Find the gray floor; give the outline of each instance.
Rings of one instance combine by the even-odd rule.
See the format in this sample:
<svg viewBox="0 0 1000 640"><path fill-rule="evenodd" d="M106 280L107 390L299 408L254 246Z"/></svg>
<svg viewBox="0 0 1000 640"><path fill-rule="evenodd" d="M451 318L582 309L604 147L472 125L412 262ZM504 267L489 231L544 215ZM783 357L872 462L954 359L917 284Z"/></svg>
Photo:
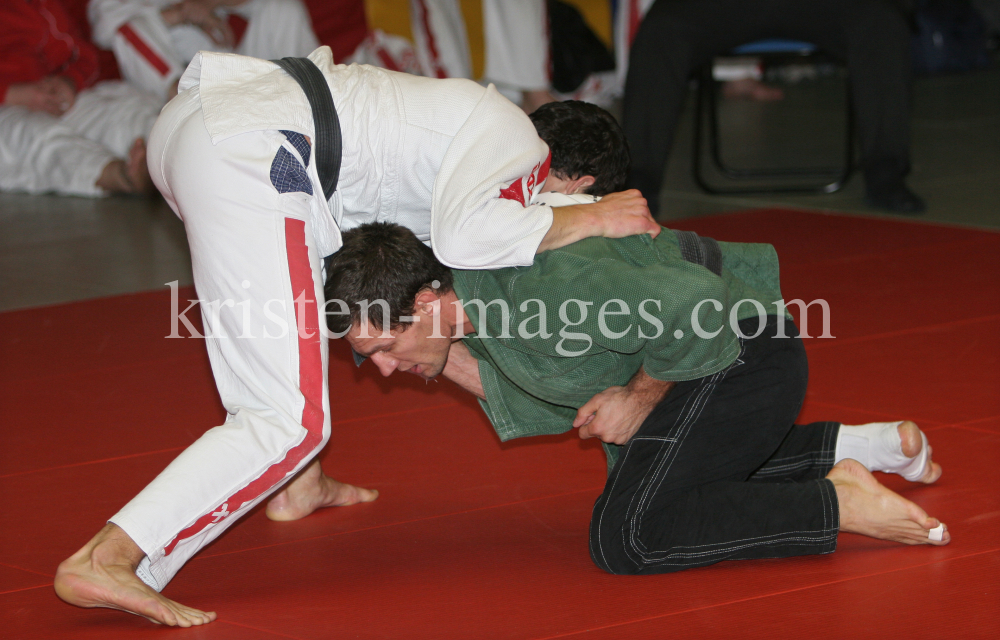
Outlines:
<svg viewBox="0 0 1000 640"><path fill-rule="evenodd" d="M0 194L0 311L166 287L167 282L191 283L190 262L182 226L163 201L121 197L92 200L77 198ZM911 187L926 199L930 209L919 220L1000 229L1000 66L990 70L966 75L920 79L916 82ZM790 163L819 167L835 160L843 137L842 86L832 79L788 87L785 101L774 104L735 102L724 104L721 114L727 162L747 166ZM879 215L863 205L863 185L856 175L841 192L828 195L710 196L699 191L691 177L691 107L689 103L668 168L661 203L661 221L749 208L778 206Z"/></svg>

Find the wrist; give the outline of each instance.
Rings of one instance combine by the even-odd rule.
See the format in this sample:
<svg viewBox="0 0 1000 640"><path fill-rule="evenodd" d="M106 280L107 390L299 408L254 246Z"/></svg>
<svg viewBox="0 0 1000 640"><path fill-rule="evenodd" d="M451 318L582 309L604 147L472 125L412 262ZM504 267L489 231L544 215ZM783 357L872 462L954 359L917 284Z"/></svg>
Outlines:
<svg viewBox="0 0 1000 640"><path fill-rule="evenodd" d="M607 217L592 209L588 208L587 212L588 220L588 229L591 231L584 237L610 237L608 233Z"/></svg>
<svg viewBox="0 0 1000 640"><path fill-rule="evenodd" d="M592 209L593 205L587 204L571 205L564 208L568 209L572 208L572 225L567 244L570 244L591 237L605 237L607 231L604 217Z"/></svg>

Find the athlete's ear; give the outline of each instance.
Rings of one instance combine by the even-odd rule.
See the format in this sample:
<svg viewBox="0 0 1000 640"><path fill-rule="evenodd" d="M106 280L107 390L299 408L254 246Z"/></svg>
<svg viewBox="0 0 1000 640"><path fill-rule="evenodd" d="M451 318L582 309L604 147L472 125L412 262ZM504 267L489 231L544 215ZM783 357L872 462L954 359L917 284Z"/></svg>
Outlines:
<svg viewBox="0 0 1000 640"><path fill-rule="evenodd" d="M570 195L580 193L584 193L586 189L595 184L596 180L593 176L585 175L574 178L567 178L559 175L554 171L549 174L547 179L543 184L541 192L548 192L552 191Z"/></svg>
<svg viewBox="0 0 1000 640"><path fill-rule="evenodd" d="M422 289L416 296L414 302L414 307L415 311L421 311L429 316L440 309L440 295L429 289Z"/></svg>
<svg viewBox="0 0 1000 640"><path fill-rule="evenodd" d="M572 181L572 194L585 193L586 189L595 184L596 180L592 175L584 175Z"/></svg>

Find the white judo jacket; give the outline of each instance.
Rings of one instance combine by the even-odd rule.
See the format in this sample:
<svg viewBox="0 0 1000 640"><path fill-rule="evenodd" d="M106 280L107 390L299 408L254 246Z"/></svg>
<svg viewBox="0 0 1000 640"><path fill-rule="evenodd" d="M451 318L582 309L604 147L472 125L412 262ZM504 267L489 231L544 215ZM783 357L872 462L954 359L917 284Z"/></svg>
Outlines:
<svg viewBox="0 0 1000 640"><path fill-rule="evenodd" d="M395 222L407 227L431 246L442 263L455 268L476 269L528 265L552 223L552 207L531 203L548 175L550 152L525 114L490 86L486 88L464 79L438 80L398 73L363 65L335 65L329 47L320 47L308 56L327 78L340 121L343 140L343 157L337 191L329 201L315 196L316 243L325 256L340 248L340 232L371 221ZM289 130L313 137L311 106L297 83L272 62L237 55L203 52L196 56L180 80L179 92L198 87L206 126L213 143L241 133L263 130ZM315 194L323 194L313 163L309 163ZM156 181L157 158L150 157L151 171Z"/></svg>

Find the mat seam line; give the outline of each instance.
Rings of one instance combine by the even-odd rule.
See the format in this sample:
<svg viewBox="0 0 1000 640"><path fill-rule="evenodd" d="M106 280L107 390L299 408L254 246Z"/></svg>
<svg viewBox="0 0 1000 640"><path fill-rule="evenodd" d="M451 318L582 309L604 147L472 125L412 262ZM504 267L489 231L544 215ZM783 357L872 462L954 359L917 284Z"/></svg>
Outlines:
<svg viewBox="0 0 1000 640"><path fill-rule="evenodd" d="M670 228L669 224L691 221L717 219L729 216L769 213L784 213L803 214L826 217L840 217L878 222L899 223L904 226L935 227L953 230L981 232L995 235L1000 232L997 228L966 223L946 222L938 220L917 220L913 219L901 220L894 216L869 212L840 210L827 207L811 206L801 204L793 207L781 202L762 202L745 198L716 196L715 200L720 203L745 208L704 215L697 215L661 221L661 224ZM698 193L690 193L672 192L671 197L678 199L701 202L705 195Z"/></svg>
<svg viewBox="0 0 1000 640"><path fill-rule="evenodd" d="M801 592L812 589L833 585L929 566L991 553L1000 553L1000 549L995 548L961 556L884 571L841 579L797 588L733 600L726 602L703 606L624 622L616 623L568 633L533 638L530 640L552 640L556 638L564 638L638 623L667 618L678 615L706 610L783 595Z"/></svg>
<svg viewBox="0 0 1000 640"><path fill-rule="evenodd" d="M898 416L891 413L859 407L838 404L823 400L807 399L805 405L818 405L838 410L849 411L861 411L889 418L890 421ZM930 423L932 426L927 428L936 428L947 424L936 420L920 420L920 422Z"/></svg>
<svg viewBox="0 0 1000 640"><path fill-rule="evenodd" d="M163 449L89 461L79 462L45 468L22 471L0 475L1 479L57 470L104 463L181 450L188 448L191 444ZM331 427L364 420L374 420L382 418L408 414L428 410L435 410L463 404L458 401L441 405L395 412L373 416L365 416L332 422Z"/></svg>
<svg viewBox="0 0 1000 640"><path fill-rule="evenodd" d="M8 474L0 475L0 479L8 478L69 468L99 464L153 455L186 449L189 445L186 445L164 449L137 453L114 457L95 460L72 463L45 468L21 471Z"/></svg>
<svg viewBox="0 0 1000 640"><path fill-rule="evenodd" d="M518 501L472 508L458 511L401 521L327 534L285 542L279 542L267 545L218 553L210 555L200 554L192 558L190 562L254 551L308 542L386 528L422 522L493 509L515 506L541 500L563 497L586 492L602 490L603 486L593 487L556 494L547 495Z"/></svg>
<svg viewBox="0 0 1000 640"><path fill-rule="evenodd" d="M90 374L100 372L111 372L135 368L147 369L151 366L173 363L181 361L198 359L207 361L207 354L204 350L194 354L179 356L174 356L149 360L145 360L122 364L78 370L69 372L52 373L32 377L18 378L0 378L0 382L6 383L21 382L36 382L44 380L57 379L61 377L71 377L83 374Z"/></svg>
<svg viewBox="0 0 1000 640"><path fill-rule="evenodd" d="M948 427L962 430L991 435L1000 435L998 432L974 427L957 425L945 425Z"/></svg>
<svg viewBox="0 0 1000 640"><path fill-rule="evenodd" d="M956 423L941 422L936 420L927 419L927 420L915 416L913 421L919 424L922 431L927 432L937 431L946 428L956 428L961 429L994 435L998 435L996 431L977 428L969 425L981 422L1000 419L1000 416L989 416L985 418L977 418ZM808 400L807 404L817 405L845 411L860 411L890 418L890 421L895 415L865 408L842 405L820 400ZM931 426L922 426L927 424Z"/></svg>
<svg viewBox="0 0 1000 640"><path fill-rule="evenodd" d="M929 419L925 420L915 415L913 421L919 424L922 431L927 432L937 431L946 428L955 428L993 435L1000 435L995 431L973 427L972 424L1000 419L1000 416L990 416L983 418L977 418L956 423L948 423ZM808 400L807 403L847 411L861 411L887 417L891 420L894 416L891 414L865 408L837 404L819 400ZM931 426L922 426L928 424Z"/></svg>
<svg viewBox="0 0 1000 640"><path fill-rule="evenodd" d="M1000 415L995 415L982 418L977 418L964 421L948 426L965 426L973 424L980 422L984 422L992 420L1000 420Z"/></svg>
<svg viewBox="0 0 1000 640"><path fill-rule="evenodd" d="M851 345L876 340L929 332L935 329L952 328L965 325L1000 319L1000 314L983 316L927 325L894 331L849 338L833 338L821 343L815 342L804 342L811 351L847 344ZM814 341L817 338L809 338Z"/></svg>
<svg viewBox="0 0 1000 640"><path fill-rule="evenodd" d="M16 589L5 591L0 592L0 596L25 591L49 587L53 585L53 581L45 584L36 586Z"/></svg>
<svg viewBox="0 0 1000 640"><path fill-rule="evenodd" d="M297 636L293 636L274 631L267 629L252 626L244 623L240 623L229 620L218 619L215 621L237 627L250 629L261 632L266 633L280 637L287 638L291 640L305 640L307 639Z"/></svg>
<svg viewBox="0 0 1000 640"><path fill-rule="evenodd" d="M878 253L867 253L831 258L808 262L800 262L790 261L786 263L784 267L806 266L846 264L852 262L873 259L880 259L910 252L918 252L932 247L936 249L940 248L949 249L957 248L964 245L985 243L996 240L992 238L978 238L966 240L959 240L943 243L932 243L922 246L912 246L904 248L900 248Z"/></svg>
<svg viewBox="0 0 1000 640"><path fill-rule="evenodd" d="M34 574L45 577L51 580L54 579L54 575L49 574L37 571L14 565L4 562L0 562L0 566L2 566Z"/></svg>

